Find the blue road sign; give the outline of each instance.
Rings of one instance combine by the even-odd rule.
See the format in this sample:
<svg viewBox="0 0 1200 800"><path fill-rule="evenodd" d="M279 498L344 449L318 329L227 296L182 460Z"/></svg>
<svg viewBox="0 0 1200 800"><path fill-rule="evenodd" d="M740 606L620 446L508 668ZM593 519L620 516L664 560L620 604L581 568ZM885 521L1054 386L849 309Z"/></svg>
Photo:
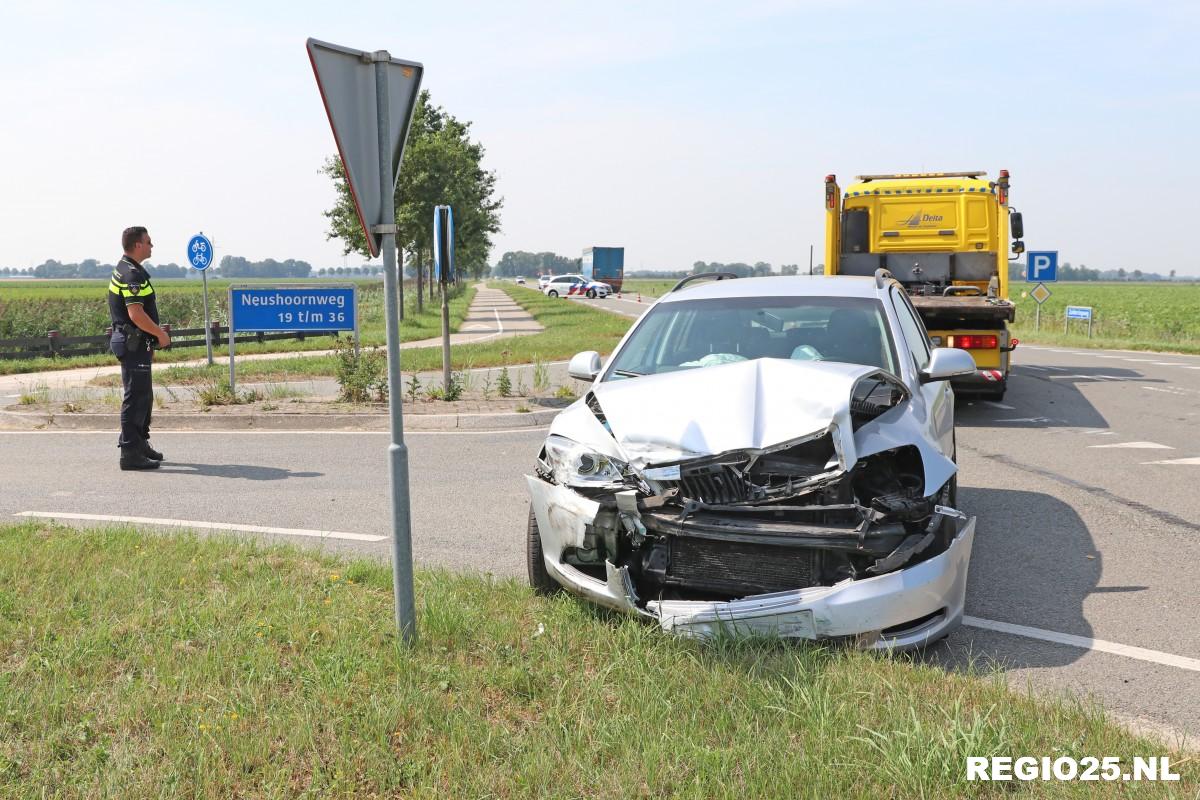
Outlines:
<svg viewBox="0 0 1200 800"><path fill-rule="evenodd" d="M188 263L194 268L202 271L208 268L213 263L213 249L211 241L201 233L194 236L188 241L187 252Z"/></svg>
<svg viewBox="0 0 1200 800"><path fill-rule="evenodd" d="M355 290L351 287L322 287L300 288L230 288L232 331L268 332L273 331L356 331Z"/></svg>
<svg viewBox="0 0 1200 800"><path fill-rule="evenodd" d="M1092 319L1093 311L1092 307L1066 306L1066 318L1071 319L1089 320Z"/></svg>
<svg viewBox="0 0 1200 800"><path fill-rule="evenodd" d="M1058 257L1058 251L1032 251L1027 253L1026 282L1056 282L1056 277Z"/></svg>

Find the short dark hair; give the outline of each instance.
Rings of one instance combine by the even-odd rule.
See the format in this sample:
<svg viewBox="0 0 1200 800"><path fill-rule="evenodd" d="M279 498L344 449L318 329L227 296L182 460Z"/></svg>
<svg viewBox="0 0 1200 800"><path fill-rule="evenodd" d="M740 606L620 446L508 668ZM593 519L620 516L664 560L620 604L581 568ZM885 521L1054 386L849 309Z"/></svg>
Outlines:
<svg viewBox="0 0 1200 800"><path fill-rule="evenodd" d="M141 242L142 237L148 233L147 228L142 226L136 226L127 228L123 231L121 239L123 251L128 252L132 250L133 246Z"/></svg>

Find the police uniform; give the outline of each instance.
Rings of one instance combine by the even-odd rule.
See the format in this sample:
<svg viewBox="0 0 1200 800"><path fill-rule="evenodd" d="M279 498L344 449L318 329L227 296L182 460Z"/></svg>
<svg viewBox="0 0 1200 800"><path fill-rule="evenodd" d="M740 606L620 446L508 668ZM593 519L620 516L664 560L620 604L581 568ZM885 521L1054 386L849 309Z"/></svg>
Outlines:
<svg viewBox="0 0 1200 800"><path fill-rule="evenodd" d="M113 271L109 287L108 303L113 332L109 347L120 362L123 390L120 418L121 429L118 445L124 453L143 454L148 446L149 432L153 402L151 375L152 352L151 343L156 337L139 329L132 323L127 306L136 304L141 305L147 316L158 325L159 319L155 293L148 271L127 255L122 257Z"/></svg>

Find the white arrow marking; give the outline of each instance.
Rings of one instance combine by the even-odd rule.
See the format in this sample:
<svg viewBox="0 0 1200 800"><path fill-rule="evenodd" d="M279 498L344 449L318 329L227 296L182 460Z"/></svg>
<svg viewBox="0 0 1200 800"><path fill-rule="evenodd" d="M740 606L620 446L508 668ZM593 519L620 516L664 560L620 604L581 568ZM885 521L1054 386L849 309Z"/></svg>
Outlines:
<svg viewBox="0 0 1200 800"><path fill-rule="evenodd" d="M1200 466L1200 457L1187 458L1170 460L1165 460L1150 462L1143 462L1143 464L1176 465L1195 465Z"/></svg>

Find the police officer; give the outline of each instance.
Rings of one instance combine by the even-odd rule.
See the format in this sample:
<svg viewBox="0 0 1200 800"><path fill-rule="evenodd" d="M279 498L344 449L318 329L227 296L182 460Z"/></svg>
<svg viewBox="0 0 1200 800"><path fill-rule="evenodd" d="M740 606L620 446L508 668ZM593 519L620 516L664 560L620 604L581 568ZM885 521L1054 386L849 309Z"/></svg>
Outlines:
<svg viewBox="0 0 1200 800"><path fill-rule="evenodd" d="M155 293L148 273L141 263L151 256L152 243L146 228L138 226L125 229L122 235L123 256L114 269L109 287L108 303L113 332L109 347L120 362L123 388L123 397L120 414L121 430L118 445L121 449L120 466L122 470L157 469L164 456L149 445L149 430L153 401L151 377L152 342L163 348L170 344L170 337L159 325Z"/></svg>

